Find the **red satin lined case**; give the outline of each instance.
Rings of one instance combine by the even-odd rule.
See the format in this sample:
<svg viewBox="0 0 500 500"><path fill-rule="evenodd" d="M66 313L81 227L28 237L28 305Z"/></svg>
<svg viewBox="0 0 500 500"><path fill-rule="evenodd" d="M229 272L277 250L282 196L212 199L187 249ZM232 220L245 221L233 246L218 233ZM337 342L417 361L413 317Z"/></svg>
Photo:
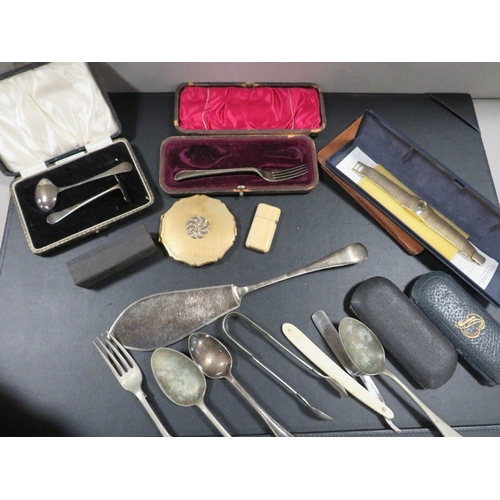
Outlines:
<svg viewBox="0 0 500 500"><path fill-rule="evenodd" d="M319 87L313 84L253 83L216 84L212 83L187 83L179 86L176 93L175 126L181 133L194 134L270 134L285 133L302 134L314 136L323 130L326 125L322 93Z"/></svg>
<svg viewBox="0 0 500 500"><path fill-rule="evenodd" d="M319 180L315 145L311 137L317 135L326 125L323 96L319 87L313 84L237 83L187 83L179 86L176 93L174 123L177 130L184 135L167 138L160 147L160 184L163 190L172 195L179 196L201 193L218 195L237 194L305 193L313 189ZM245 173L204 177L176 182L173 175L182 170L192 170L234 168L250 166L273 170L286 169L306 163L307 172L299 177L281 182L269 182L255 175Z"/></svg>

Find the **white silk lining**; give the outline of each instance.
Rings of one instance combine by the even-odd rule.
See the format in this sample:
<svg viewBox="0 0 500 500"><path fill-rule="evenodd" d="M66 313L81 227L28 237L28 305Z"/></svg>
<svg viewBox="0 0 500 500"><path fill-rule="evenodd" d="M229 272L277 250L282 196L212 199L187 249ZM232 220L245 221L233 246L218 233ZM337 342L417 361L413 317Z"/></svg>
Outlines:
<svg viewBox="0 0 500 500"><path fill-rule="evenodd" d="M107 140L119 130L119 126L86 63L49 63L0 81L0 157L5 166L13 172L27 171L38 165L86 145Z"/></svg>

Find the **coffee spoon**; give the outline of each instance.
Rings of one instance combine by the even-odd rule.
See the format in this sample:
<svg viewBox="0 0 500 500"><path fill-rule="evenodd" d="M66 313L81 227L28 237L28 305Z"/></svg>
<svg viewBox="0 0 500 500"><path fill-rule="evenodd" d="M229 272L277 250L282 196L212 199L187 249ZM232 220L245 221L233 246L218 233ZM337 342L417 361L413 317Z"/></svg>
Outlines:
<svg viewBox="0 0 500 500"><path fill-rule="evenodd" d="M213 379L226 378L239 391L257 412L266 423L276 437L294 437L286 429L269 415L248 393L236 380L232 374L231 370L232 366L232 356L224 345L216 338L207 334L201 333L191 334L188 340L189 352L195 363L206 376Z"/></svg>
<svg viewBox="0 0 500 500"><path fill-rule="evenodd" d="M224 437L231 437L230 435L210 411L204 403L204 397L206 389L206 379L201 371L190 358L180 352L170 348L160 348L153 352L151 359L151 367L155 378L158 384L166 396L177 405L185 407L196 406L201 410Z"/></svg>
<svg viewBox="0 0 500 500"><path fill-rule="evenodd" d="M37 207L44 212L50 212L56 205L58 193L103 178L128 172L132 170L132 165L128 162L122 162L108 170L85 180L77 183L61 187L59 187L54 184L47 178L42 178L38 183L35 190L35 199Z"/></svg>
<svg viewBox="0 0 500 500"><path fill-rule="evenodd" d="M340 339L347 355L360 372L369 375L386 375L399 385L430 419L443 436L448 437L462 437L456 431L433 412L393 373L386 367L385 351L379 340L373 332L365 325L361 322L353 318L345 318L340 322L339 329Z"/></svg>

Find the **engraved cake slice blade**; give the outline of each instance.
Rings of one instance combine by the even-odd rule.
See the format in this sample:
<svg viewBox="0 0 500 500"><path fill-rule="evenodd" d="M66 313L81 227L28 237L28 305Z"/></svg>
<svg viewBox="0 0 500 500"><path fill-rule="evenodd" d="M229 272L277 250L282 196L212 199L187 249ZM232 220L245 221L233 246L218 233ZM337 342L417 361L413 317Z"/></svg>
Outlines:
<svg viewBox="0 0 500 500"><path fill-rule="evenodd" d="M111 327L110 331L126 348L147 351L170 345L184 338L239 307L242 299L246 294L272 284L308 273L331 268L352 265L366 260L368 254L366 248L358 242L347 246L322 259L295 271L250 286L240 287L233 284L160 293L143 298L131 304L120 314Z"/></svg>

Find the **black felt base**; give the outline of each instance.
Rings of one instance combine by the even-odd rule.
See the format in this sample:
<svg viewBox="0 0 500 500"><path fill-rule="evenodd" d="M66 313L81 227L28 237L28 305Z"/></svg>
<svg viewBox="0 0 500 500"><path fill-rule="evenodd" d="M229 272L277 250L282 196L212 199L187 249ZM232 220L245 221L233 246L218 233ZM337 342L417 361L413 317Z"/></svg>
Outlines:
<svg viewBox="0 0 500 500"><path fill-rule="evenodd" d="M159 436L156 428L134 395L122 389L92 343L101 332L107 331L126 306L153 293L233 283L238 286L248 286L303 266L358 240L368 249L368 260L358 265L316 272L262 288L245 296L239 310L291 349L281 332L282 322L292 322L328 353L327 347L310 318L312 313L322 308L336 325L348 314L346 298L357 285L373 276L384 276L404 291L418 276L446 266L427 251L416 257L408 255L322 170L317 188L305 195L227 196L223 200L235 217L239 230L234 244L224 259L203 268L193 268L169 258L150 257L105 286L89 289L75 286L66 263L105 241L103 234L42 259L29 250L17 214L11 210L0 252L0 291L2 331L0 346L1 385L0 403L14 415L13 398L33 418L30 427L19 417L16 429L0 430L18 435L127 436ZM353 398L340 397L336 391L264 337L250 334L243 328L232 333L240 342L316 407L334 417L333 421L320 420L227 339L219 320L202 329L227 344L234 358L234 376L257 401L295 436L396 436L382 419ZM480 134L433 99L423 95L390 95L326 94L328 126L315 140L318 151L369 108L388 120L493 201L495 196ZM466 436L500 436L500 386L483 386L460 359L454 374L446 384L435 390L416 389L417 396L444 420ZM110 96L123 126L123 136L129 138L150 179L158 179L158 152L164 138L178 134L173 123L174 94L143 94L130 93ZM151 373L150 352L133 352L144 376L143 389L160 420L174 436L216 436L220 435L200 410L176 406L162 392ZM238 436L269 436L268 427L226 380L207 380L206 404L231 434ZM376 383L404 436L437 436L432 423L388 378L377 377ZM263 254L246 249L244 244L257 204L263 202L279 207L283 211L270 253ZM140 222L151 234L158 230L160 217L176 200L156 187L159 194L153 210L141 212ZM449 96L459 103L454 109L464 111L471 120L475 117L470 96ZM402 367L390 365L396 374L411 386ZM500 321L500 309L487 305L489 312ZM173 347L188 354L186 339ZM133 224L130 220L114 230L117 234ZM484 306L487 302L469 289Z"/></svg>
<svg viewBox="0 0 500 500"><path fill-rule="evenodd" d="M107 147L80 157L68 163L48 168L35 175L17 180L12 184L11 191L30 247L34 253L43 254L58 248L81 237L98 232L112 224L138 211L146 208L153 203L152 195L142 172L131 148L126 140L119 139ZM132 171L119 175L129 201L125 200L121 192L116 190L83 207L56 224L48 224L46 220L48 214L40 210L35 204L35 189L40 179L47 178L59 187L70 185L85 180L105 171L122 162L129 162L135 167ZM116 177L108 177L59 193L56 205L53 212L72 206L108 189L117 183Z"/></svg>

